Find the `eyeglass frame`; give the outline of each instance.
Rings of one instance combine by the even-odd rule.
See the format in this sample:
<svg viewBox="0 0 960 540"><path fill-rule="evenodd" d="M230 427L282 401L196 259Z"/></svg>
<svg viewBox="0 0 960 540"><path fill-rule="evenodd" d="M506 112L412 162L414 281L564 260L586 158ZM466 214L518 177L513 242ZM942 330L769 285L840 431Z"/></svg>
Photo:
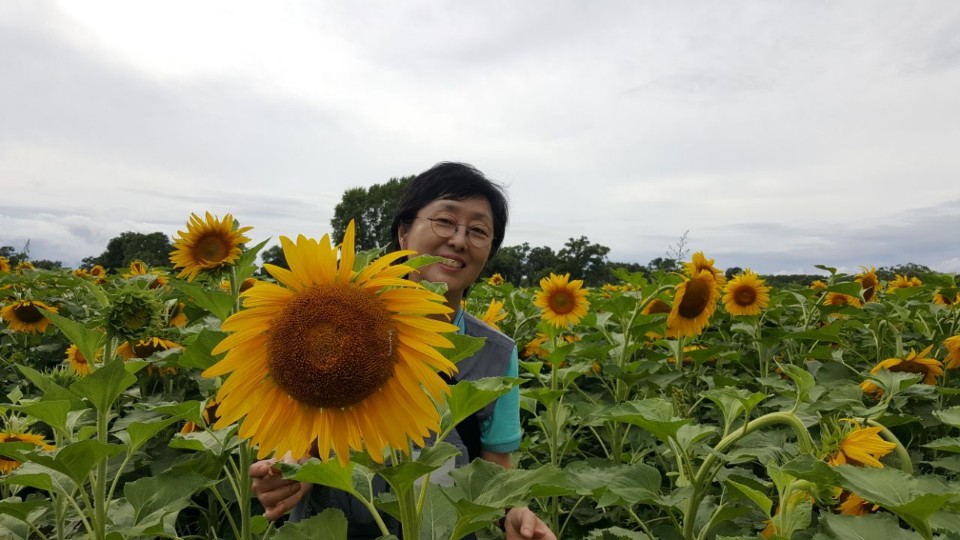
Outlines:
<svg viewBox="0 0 960 540"><path fill-rule="evenodd" d="M424 219L429 221L431 230L437 237L447 239L456 235L461 227L465 227L465 234L470 244L474 247L478 249L486 248L491 246L496 238L495 234L491 230L486 243L482 245L477 245L475 237L471 235L472 227L466 224L462 224L459 222L447 217L434 217L416 216L412 219ZM444 235L436 229L438 221L445 222L450 222L453 228L451 233ZM443 227L447 225L439 225Z"/></svg>

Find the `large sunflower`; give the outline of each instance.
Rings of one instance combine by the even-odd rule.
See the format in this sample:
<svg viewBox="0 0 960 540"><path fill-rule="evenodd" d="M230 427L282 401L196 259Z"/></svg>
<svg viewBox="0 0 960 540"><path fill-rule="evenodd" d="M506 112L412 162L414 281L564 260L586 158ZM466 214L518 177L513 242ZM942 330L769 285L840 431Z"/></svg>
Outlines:
<svg viewBox="0 0 960 540"><path fill-rule="evenodd" d="M723 287L726 280L723 272L714 266L714 259L707 259L702 252L695 252L690 263L685 263L685 270L688 277L693 278L699 276L701 271L706 270L710 271L718 287Z"/></svg>
<svg viewBox="0 0 960 540"><path fill-rule="evenodd" d="M36 300L19 300L8 304L0 310L0 318L6 320L10 329L17 332L30 333L43 333L47 328L49 324L49 320L43 314L41 310L53 313L57 313L58 309Z"/></svg>
<svg viewBox="0 0 960 540"><path fill-rule="evenodd" d="M507 314L503 309L505 303L491 298L491 300L488 308L481 318L482 321L494 328L498 330L500 329L496 323L507 318Z"/></svg>
<svg viewBox="0 0 960 540"><path fill-rule="evenodd" d="M727 311L734 316L757 315L769 305L769 294L770 288L765 285L763 280L758 277L755 273L748 269L741 274L732 279L726 286L722 300Z"/></svg>
<svg viewBox="0 0 960 540"><path fill-rule="evenodd" d="M241 255L241 245L251 240L242 234L248 231L253 227L236 227L232 214L226 214L221 221L207 212L205 221L195 214L191 214L191 218L187 225L187 231L178 231L179 236L174 243L174 250L170 255L170 260L174 267L183 269L176 277L181 278L185 276L191 282L201 271L214 269L233 264Z"/></svg>
<svg viewBox="0 0 960 540"><path fill-rule="evenodd" d="M341 246L332 248L328 235L319 241L299 236L296 242L280 237L289 270L272 265L265 266L279 284L263 282L243 293L244 309L223 323L223 330L232 333L214 349L213 354L227 353L226 357L203 373L207 378L231 373L217 394L220 418L214 426L218 429L243 419L239 433L259 446L258 456L291 454L296 458L304 456L315 440L322 459L327 459L333 450L341 464L347 464L350 450L365 450L375 461L382 461L387 447L407 453L411 441L420 446L431 431L438 431L440 418L436 405L450 389L437 372L453 373L456 368L434 348L453 346L441 333L456 331L456 326L429 317L449 314L444 297L402 277L414 269L404 264L391 264L414 253L406 250L389 253L354 272L354 223L350 221Z"/></svg>
<svg viewBox="0 0 960 540"><path fill-rule="evenodd" d="M541 290L536 293L534 305L542 309L542 318L557 328L566 328L577 323L586 314L590 304L586 297L588 291L582 288L583 280L569 280L571 274L567 273L561 276L551 273L548 277L544 277L540 282Z"/></svg>
<svg viewBox="0 0 960 540"><path fill-rule="evenodd" d="M53 451L55 447L47 443L42 435L26 432L0 432L0 443L11 443L20 442L33 444L44 451ZM0 474L9 472L16 469L22 465L22 462L4 457L0 455Z"/></svg>
<svg viewBox="0 0 960 540"><path fill-rule="evenodd" d="M83 355L75 344L71 344L66 351L66 359L71 370L78 375L85 376L92 372L92 368L90 363ZM99 360L102 354L102 350L97 350L97 360Z"/></svg>
<svg viewBox="0 0 960 540"><path fill-rule="evenodd" d="M862 427L857 423L854 428L843 437L836 452L827 460L830 465L838 465L847 464L880 468L884 466L878 459L889 454L896 448L896 444L882 439L879 435L881 427Z"/></svg>
<svg viewBox="0 0 960 540"><path fill-rule="evenodd" d="M708 269L703 269L697 276L688 279L676 286L673 304L667 319L666 336L671 337L696 336L701 333L715 311L720 294L715 275Z"/></svg>
<svg viewBox="0 0 960 540"><path fill-rule="evenodd" d="M862 295L864 302L869 303L877 300L880 283L876 273L876 268L872 266L869 270L865 267L861 267L864 271L855 277L855 281L861 285L862 291Z"/></svg>
<svg viewBox="0 0 960 540"><path fill-rule="evenodd" d="M927 357L934 345L930 345L919 353L913 349L905 359L895 358L890 358L880 362L870 370L871 374L876 374L882 369L887 369L894 372L902 372L923 374L923 384L936 384L937 377L943 376L943 365L941 361ZM866 380L861 383L861 388L864 392L873 394L882 392L880 388L870 380Z"/></svg>
<svg viewBox="0 0 960 540"><path fill-rule="evenodd" d="M947 356L944 360L945 366L948 369L960 369L960 335L955 335L945 340L944 345L947 350Z"/></svg>

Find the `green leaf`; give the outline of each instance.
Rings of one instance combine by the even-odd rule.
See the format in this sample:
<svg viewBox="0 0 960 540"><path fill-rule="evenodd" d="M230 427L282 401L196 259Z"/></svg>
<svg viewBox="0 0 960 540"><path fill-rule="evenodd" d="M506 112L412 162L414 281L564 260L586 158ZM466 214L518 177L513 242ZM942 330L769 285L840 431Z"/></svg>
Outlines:
<svg viewBox="0 0 960 540"><path fill-rule="evenodd" d="M960 437L950 437L948 438L942 438L932 441L929 443L922 445L924 447L947 452L960 453Z"/></svg>
<svg viewBox="0 0 960 540"><path fill-rule="evenodd" d="M32 499L24 501L20 501L12 499L7 499L0 502L0 514L11 516L21 521L28 522L34 521L40 515L35 511L41 508L41 512L50 507L51 501L38 499Z"/></svg>
<svg viewBox="0 0 960 540"><path fill-rule="evenodd" d="M448 359L455 364L462 360L472 356L484 346L485 338L476 337L452 333L443 335L455 345L452 349L444 348L437 349Z"/></svg>
<svg viewBox="0 0 960 540"><path fill-rule="evenodd" d="M768 517L772 515L772 500L763 493L744 484L726 478L725 483L731 486L741 492L759 507L764 513Z"/></svg>
<svg viewBox="0 0 960 540"><path fill-rule="evenodd" d="M920 540L922 537L916 533L902 529L894 516L887 514L876 514L860 516L848 516L829 513L821 513L821 523L832 539L841 540L876 540L880 538L887 540Z"/></svg>
<svg viewBox="0 0 960 540"><path fill-rule="evenodd" d="M650 537L644 533L637 531L633 531L614 526L608 528L592 530L586 538L589 540L649 540Z"/></svg>
<svg viewBox="0 0 960 540"><path fill-rule="evenodd" d="M811 390L815 387L816 383L814 377L806 369L790 364L782 364L781 368L794 382L797 386L798 400L802 402L809 402L809 395Z"/></svg>
<svg viewBox="0 0 960 540"><path fill-rule="evenodd" d="M458 519L456 508L452 502L437 489L428 489L421 516L420 540L446 540L451 538Z"/></svg>
<svg viewBox="0 0 960 540"><path fill-rule="evenodd" d="M960 406L956 406L948 409L933 411L933 415L937 417L942 422L956 428L960 428Z"/></svg>
<svg viewBox="0 0 960 540"><path fill-rule="evenodd" d="M520 380L506 377L489 377L476 380L465 380L457 382L451 389L451 393L447 400L450 412L449 416L444 415L441 431L446 433L469 416L508 392L517 384Z"/></svg>
<svg viewBox="0 0 960 540"><path fill-rule="evenodd" d="M759 392L755 392L751 393L747 390L742 388L727 387L708 390L702 395L714 402L720 409L723 414L726 425L731 425L738 419L746 415L762 401L766 399L767 395Z"/></svg>
<svg viewBox="0 0 960 540"><path fill-rule="evenodd" d="M830 325L820 328L811 330L787 333L782 337L785 339L794 339L820 341L834 343L841 343L839 335L841 330L840 325ZM857 287L859 293L859 284Z"/></svg>
<svg viewBox="0 0 960 540"><path fill-rule="evenodd" d="M71 497L75 495L76 483L65 474L50 469L37 463L26 462L19 468L9 473L3 479L6 484L30 487L45 491L55 492L64 496Z"/></svg>
<svg viewBox="0 0 960 540"><path fill-rule="evenodd" d="M299 522L286 522L271 538L275 540L346 540L348 523L342 512L338 509L328 508L316 515Z"/></svg>
<svg viewBox="0 0 960 540"><path fill-rule="evenodd" d="M127 372L122 359L116 358L70 386L71 391L89 400L99 412L109 411L116 400L126 389L137 382L137 377Z"/></svg>
<svg viewBox="0 0 960 540"><path fill-rule="evenodd" d="M661 473L655 468L641 463L629 465L620 464L616 465L592 466L582 462L571 464L565 471L570 483L579 494L592 496L600 507L619 506L631 506L639 503L648 504L660 504Z"/></svg>
<svg viewBox="0 0 960 540"><path fill-rule="evenodd" d="M659 398L652 398L643 400L627 402L609 409L606 414L608 419L627 423L638 426L648 431L665 443L670 438L676 438L677 432L681 426L691 423L691 419L677 417L673 415L673 406L669 401Z"/></svg>
<svg viewBox="0 0 960 540"><path fill-rule="evenodd" d="M137 524L158 522L167 514L179 511L189 505L192 495L217 483L218 479L209 479L199 475L180 471L167 471L155 477L145 477L124 485L124 494L134 509L134 522Z"/></svg>
<svg viewBox="0 0 960 540"><path fill-rule="evenodd" d="M224 321L231 313L234 307L234 300L231 294L219 291L212 290L197 284L176 280L172 280L171 285L191 298L197 305L206 310L222 321Z"/></svg>
<svg viewBox="0 0 960 540"><path fill-rule="evenodd" d="M92 439L72 443L59 449L55 454L35 453L31 456L31 461L66 475L77 484L83 484L87 475L98 462L123 452L127 446L105 443Z"/></svg>
<svg viewBox="0 0 960 540"><path fill-rule="evenodd" d="M220 430L207 430L184 434L178 434L169 444L170 448L191 450L201 452L209 452L217 457L233 452L231 451L239 445L240 440L234 436L239 427L235 424Z"/></svg>
<svg viewBox="0 0 960 540"><path fill-rule="evenodd" d="M136 422L132 423L127 426L127 432L129 435L129 452L133 452L140 448L146 442L168 426L180 420L183 416L176 416L151 422Z"/></svg>
<svg viewBox="0 0 960 540"><path fill-rule="evenodd" d="M341 466L336 459L323 462L314 458L301 465L277 461L276 465L286 478L323 485L346 491L358 497L365 495L366 489L358 489L358 487L367 486L373 475L368 468L350 461L346 467Z"/></svg>
<svg viewBox="0 0 960 540"><path fill-rule="evenodd" d="M224 332L214 331L204 328L192 338L185 341L185 347L177 362L180 367L187 369L206 369L215 364L219 359L212 354L213 348L228 335Z"/></svg>
<svg viewBox="0 0 960 540"><path fill-rule="evenodd" d="M803 454L779 467L780 471L788 474L796 478L808 481L820 485L830 486L838 484L840 478L836 471L829 465L809 454Z"/></svg>
<svg viewBox="0 0 960 540"><path fill-rule="evenodd" d="M23 412L42 421L56 430L62 433L68 432L67 423L67 418L72 406L70 401L64 400L52 400L21 404L18 408Z"/></svg>
<svg viewBox="0 0 960 540"><path fill-rule="evenodd" d="M687 424L680 427L677 431L676 440L681 450L686 451L690 449L695 444L710 437L719 431L715 426L710 426L699 424Z"/></svg>
<svg viewBox="0 0 960 540"><path fill-rule="evenodd" d="M76 345L82 355L92 363L96 357L96 353L102 346L106 334L100 329L92 329L84 327L83 325L54 313L41 310L39 311L44 315L60 329L68 339Z"/></svg>

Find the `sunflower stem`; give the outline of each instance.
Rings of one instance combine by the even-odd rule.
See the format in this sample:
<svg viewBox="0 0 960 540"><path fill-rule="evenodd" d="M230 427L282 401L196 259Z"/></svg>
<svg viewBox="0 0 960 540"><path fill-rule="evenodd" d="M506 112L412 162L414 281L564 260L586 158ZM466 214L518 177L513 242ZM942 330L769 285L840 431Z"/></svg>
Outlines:
<svg viewBox="0 0 960 540"><path fill-rule="evenodd" d="M243 540L252 540L251 523L251 496L252 484L249 475L249 468L252 463L252 451L249 440L243 440L239 446L239 469L237 472L238 494L238 503L240 507L241 517L241 533L240 538Z"/></svg>

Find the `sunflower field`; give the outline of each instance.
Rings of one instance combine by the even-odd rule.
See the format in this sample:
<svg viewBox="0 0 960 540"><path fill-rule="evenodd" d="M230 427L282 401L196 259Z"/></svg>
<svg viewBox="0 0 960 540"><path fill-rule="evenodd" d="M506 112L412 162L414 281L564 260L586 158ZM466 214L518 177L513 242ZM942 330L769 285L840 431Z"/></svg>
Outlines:
<svg viewBox="0 0 960 540"><path fill-rule="evenodd" d="M960 291L954 275L899 276L884 283L869 266L853 276L822 266L827 275L806 288L775 290L749 269L729 279L703 253L695 253L682 272L646 275L620 272L618 281L590 291L568 275L550 275L535 288L517 288L496 275L472 288L463 307L516 341L521 357L519 375L448 384L444 378L481 343L451 332L440 286L414 284L403 276L438 259L405 252L389 254L354 252L352 226L339 246L324 238L280 239L290 269L255 264L266 241L252 246L249 228L209 214L192 217L176 239L168 268L150 268L136 261L125 270L41 270L0 260L0 539L234 538L346 538L346 523L339 511L328 510L301 522L268 522L251 490L250 464L265 457L306 456L278 465L286 477L344 489L364 505L400 519L405 538L502 538L494 523L512 506L528 505L562 538L631 539L844 538L960 539ZM512 470L479 459L450 473L452 486L422 481L458 452L442 439L461 420L519 385L524 436ZM373 494L377 475L391 487L385 494Z"/></svg>

